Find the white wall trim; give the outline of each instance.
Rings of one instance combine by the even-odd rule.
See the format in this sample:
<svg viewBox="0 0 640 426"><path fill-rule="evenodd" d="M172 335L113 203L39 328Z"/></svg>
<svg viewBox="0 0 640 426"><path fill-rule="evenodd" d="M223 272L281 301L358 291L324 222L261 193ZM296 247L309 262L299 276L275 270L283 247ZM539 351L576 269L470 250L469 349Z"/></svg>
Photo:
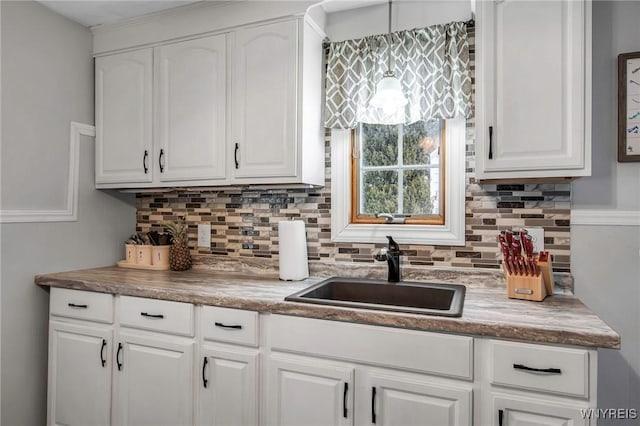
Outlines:
<svg viewBox="0 0 640 426"><path fill-rule="evenodd" d="M465 120L456 120L447 120L446 133L447 148L446 175L445 224L441 226L431 225L391 225L349 224L351 186L350 171L350 130L333 129L331 133L331 189L332 199L331 232L332 242L387 243L385 235L391 235L401 244L415 244L465 246Z"/></svg>
<svg viewBox="0 0 640 426"><path fill-rule="evenodd" d="M571 225L612 226L640 226L640 211L628 210L629 211L617 210L598 210L576 209L572 209L571 214Z"/></svg>
<svg viewBox="0 0 640 426"><path fill-rule="evenodd" d="M79 176L79 152L80 136L84 136L95 137L95 126L74 122L70 122L70 129L69 153L66 207L60 210L0 210L0 223L50 222L72 222L77 221Z"/></svg>

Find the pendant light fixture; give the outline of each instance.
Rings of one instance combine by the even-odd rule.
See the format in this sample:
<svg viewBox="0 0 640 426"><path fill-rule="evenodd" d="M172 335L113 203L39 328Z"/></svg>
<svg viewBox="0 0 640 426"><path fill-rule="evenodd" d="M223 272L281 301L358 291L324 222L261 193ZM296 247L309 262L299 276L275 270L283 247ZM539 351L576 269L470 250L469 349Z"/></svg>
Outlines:
<svg viewBox="0 0 640 426"><path fill-rule="evenodd" d="M387 70L384 74L382 80L376 85L376 92L370 103L371 107L382 108L385 114L390 115L394 113L401 107L405 106L408 102L402 91L401 83L391 69L392 41L391 29L392 15L392 0L389 0L388 5L389 9L388 16L388 58Z"/></svg>

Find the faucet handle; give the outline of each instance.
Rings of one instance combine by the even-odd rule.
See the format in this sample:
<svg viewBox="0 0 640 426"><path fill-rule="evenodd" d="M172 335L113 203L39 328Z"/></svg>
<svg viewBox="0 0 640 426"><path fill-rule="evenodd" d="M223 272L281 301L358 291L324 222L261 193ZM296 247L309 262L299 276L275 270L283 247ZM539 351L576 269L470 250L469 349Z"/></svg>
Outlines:
<svg viewBox="0 0 640 426"><path fill-rule="evenodd" d="M378 261L386 261L388 258L388 250L385 246L385 248L381 248L378 252L373 255L374 259Z"/></svg>
<svg viewBox="0 0 640 426"><path fill-rule="evenodd" d="M389 251L395 251L399 252L400 250L398 243L391 237L393 236L386 236L386 237L388 240L388 247Z"/></svg>

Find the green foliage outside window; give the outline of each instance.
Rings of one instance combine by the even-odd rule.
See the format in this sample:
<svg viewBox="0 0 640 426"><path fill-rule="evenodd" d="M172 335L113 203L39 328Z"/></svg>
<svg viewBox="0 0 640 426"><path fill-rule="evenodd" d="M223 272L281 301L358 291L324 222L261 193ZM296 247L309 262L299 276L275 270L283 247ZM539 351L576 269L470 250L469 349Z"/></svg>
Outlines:
<svg viewBox="0 0 640 426"><path fill-rule="evenodd" d="M439 164L432 164L432 156L439 154L441 123L438 119L424 122L418 122L407 125L390 125L362 124L360 130L360 141L362 145L360 164L362 170L360 188L360 195L363 199L361 214L370 215L378 213L398 213L423 216L437 214L439 208L438 193L431 194L431 186L432 172L439 172ZM399 176L402 172L402 191L402 211L399 211ZM384 170L368 170L369 167L381 167L389 168ZM402 152L398 151L402 146Z"/></svg>

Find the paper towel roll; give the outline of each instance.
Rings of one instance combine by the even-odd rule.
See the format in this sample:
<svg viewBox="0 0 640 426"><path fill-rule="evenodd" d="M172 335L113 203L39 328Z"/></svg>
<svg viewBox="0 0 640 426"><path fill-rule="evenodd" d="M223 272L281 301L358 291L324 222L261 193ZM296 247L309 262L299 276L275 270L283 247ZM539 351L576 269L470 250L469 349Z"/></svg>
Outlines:
<svg viewBox="0 0 640 426"><path fill-rule="evenodd" d="M306 235L304 222L300 220L292 220L290 221L281 221L278 223L279 245L279 275L281 280L303 280L309 276Z"/></svg>

